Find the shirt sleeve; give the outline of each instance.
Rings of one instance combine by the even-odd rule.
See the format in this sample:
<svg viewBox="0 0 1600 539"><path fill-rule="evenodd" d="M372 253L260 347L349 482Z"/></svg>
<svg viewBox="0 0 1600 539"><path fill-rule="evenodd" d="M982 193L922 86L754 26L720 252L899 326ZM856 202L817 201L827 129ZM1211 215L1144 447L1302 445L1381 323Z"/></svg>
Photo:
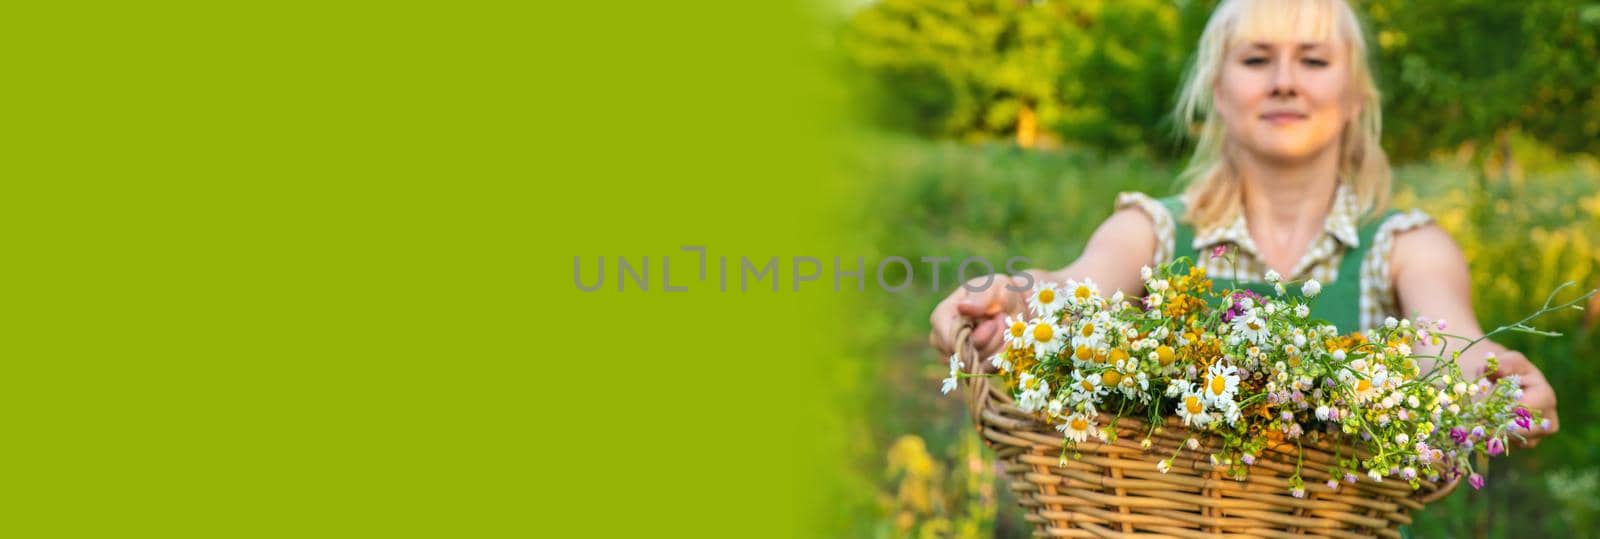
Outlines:
<svg viewBox="0 0 1600 539"><path fill-rule="evenodd" d="M1391 256L1395 234L1435 222L1433 218L1418 208L1390 216L1380 224L1373 238L1373 244L1362 261L1361 296L1361 325L1362 329L1378 327L1386 317L1402 318L1405 314L1400 312L1398 301L1390 276Z"/></svg>
<svg viewBox="0 0 1600 539"><path fill-rule="evenodd" d="M1143 193L1135 192L1122 192L1116 197L1116 210L1132 207L1138 208L1150 218L1157 237L1155 253L1150 265L1157 266L1170 262L1173 256L1174 248L1174 221L1166 207L1157 200Z"/></svg>

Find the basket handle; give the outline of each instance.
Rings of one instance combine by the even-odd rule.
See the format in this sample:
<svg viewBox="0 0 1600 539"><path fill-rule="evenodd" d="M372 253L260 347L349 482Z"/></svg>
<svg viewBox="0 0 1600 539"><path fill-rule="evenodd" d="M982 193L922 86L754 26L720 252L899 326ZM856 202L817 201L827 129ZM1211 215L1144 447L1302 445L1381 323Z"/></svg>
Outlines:
<svg viewBox="0 0 1600 539"><path fill-rule="evenodd" d="M990 382L979 354L971 340L971 334L976 326L968 319L956 330L955 349L959 359L967 368L970 377L963 378L962 382L966 387L968 408L975 428L982 432L982 411L988 404Z"/></svg>

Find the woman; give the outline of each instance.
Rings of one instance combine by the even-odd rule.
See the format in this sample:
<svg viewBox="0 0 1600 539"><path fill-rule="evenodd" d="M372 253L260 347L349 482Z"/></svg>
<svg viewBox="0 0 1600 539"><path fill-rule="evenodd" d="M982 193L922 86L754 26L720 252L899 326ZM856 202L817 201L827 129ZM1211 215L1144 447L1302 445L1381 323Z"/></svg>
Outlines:
<svg viewBox="0 0 1600 539"><path fill-rule="evenodd" d="M1195 153L1182 177L1187 186L1181 196L1158 200L1133 192L1118 197L1117 210L1095 231L1079 259L1059 270L1028 270L1026 276L1006 276L1019 290L1037 281L1091 280L1108 294L1143 295L1140 269L1187 255L1214 277L1259 287L1270 271L1289 281L1313 279L1325 284L1317 312L1344 331L1369 329L1389 317L1420 316L1448 322L1450 332L1473 339L1484 335L1472 310L1469 274L1463 255L1449 236L1422 213L1386 211L1391 170L1380 144L1380 101L1366 57L1368 51L1354 12L1343 0L1226 0L1212 13L1174 110L1178 125L1197 137ZM937 306L931 316L933 344L949 355L957 328L975 323L972 340L985 357L1003 344L999 329L1005 315L1024 311L1024 293L996 284L976 293L961 287ZM1550 419L1549 427L1531 432L1530 446L1559 429L1554 392L1540 371L1521 354L1487 340L1460 357L1463 374L1480 373L1491 351L1499 360L1499 375L1518 374L1525 391L1522 402ZM1226 259L1208 254L1219 249L1231 253ZM971 282L978 288L988 277Z"/></svg>

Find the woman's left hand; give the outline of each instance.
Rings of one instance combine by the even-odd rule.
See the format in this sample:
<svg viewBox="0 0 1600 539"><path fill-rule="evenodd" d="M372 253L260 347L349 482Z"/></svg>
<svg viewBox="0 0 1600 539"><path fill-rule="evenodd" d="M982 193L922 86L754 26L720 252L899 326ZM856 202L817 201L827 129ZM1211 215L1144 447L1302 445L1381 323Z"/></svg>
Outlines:
<svg viewBox="0 0 1600 539"><path fill-rule="evenodd" d="M1527 440L1524 445L1528 447L1534 447L1544 438L1557 432L1559 428L1559 419L1557 413L1557 402L1554 390L1540 370L1523 354L1513 351L1506 351L1498 355L1499 369L1488 377L1493 381L1497 381L1502 377L1510 375L1518 375L1523 392L1520 403L1532 410L1538 410L1543 418L1549 422L1548 430L1536 422L1530 430L1523 433Z"/></svg>

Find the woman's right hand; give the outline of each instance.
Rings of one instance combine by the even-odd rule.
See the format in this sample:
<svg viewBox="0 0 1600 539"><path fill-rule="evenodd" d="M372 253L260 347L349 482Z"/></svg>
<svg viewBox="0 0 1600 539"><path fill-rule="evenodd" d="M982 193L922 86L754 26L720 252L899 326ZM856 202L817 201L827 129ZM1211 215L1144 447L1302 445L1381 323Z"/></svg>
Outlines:
<svg viewBox="0 0 1600 539"><path fill-rule="evenodd" d="M1038 277L1032 274L1015 276L996 274L992 276L972 279L938 304L930 316L931 327L930 343L946 356L954 353L956 333L969 324L975 326L969 338L981 356L986 357L998 351L1003 344L1004 323L1007 315L1020 315L1025 310L1027 294ZM969 287L978 291L968 291ZM983 289L985 282L990 283Z"/></svg>

